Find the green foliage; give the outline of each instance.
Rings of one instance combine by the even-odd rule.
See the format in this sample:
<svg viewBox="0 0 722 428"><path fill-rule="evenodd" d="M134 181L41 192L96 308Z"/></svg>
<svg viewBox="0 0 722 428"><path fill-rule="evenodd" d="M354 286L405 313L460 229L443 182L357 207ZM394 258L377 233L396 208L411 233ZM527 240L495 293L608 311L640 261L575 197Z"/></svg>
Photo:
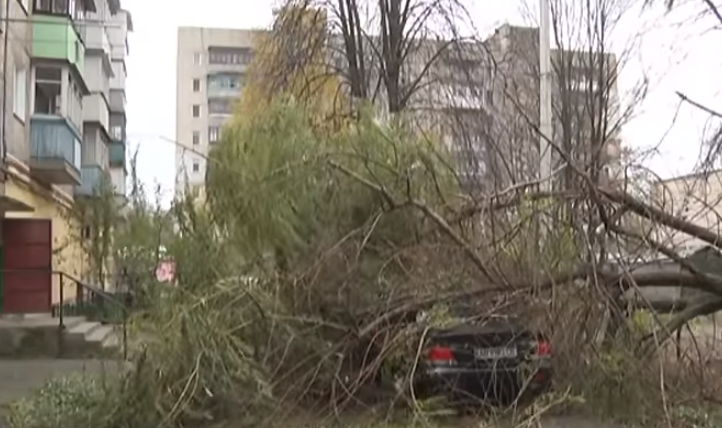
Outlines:
<svg viewBox="0 0 722 428"><path fill-rule="evenodd" d="M58 378L52 380L29 396L14 403L10 406L9 421L14 428L65 428L69 427L82 428L118 428L117 420L113 420L117 413L117 398L119 397L120 385L118 378L109 376L105 377L79 374Z"/></svg>
<svg viewBox="0 0 722 428"><path fill-rule="evenodd" d="M207 189L210 207L219 225L230 233L246 260L255 260L273 255L279 265L286 264L312 250L320 242L330 242L361 226L374 216L392 208L377 192L357 179L349 177L349 173L374 185L381 185L393 195L436 203L453 187L452 175L437 147L427 141L411 138L401 124L379 125L366 112L357 125L331 135L316 134L303 107L290 102L275 102L265 115L250 122L238 122L227 129L219 146L211 155ZM399 234L409 233L408 223L388 214L378 226L390 230L395 228Z"/></svg>
<svg viewBox="0 0 722 428"><path fill-rule="evenodd" d="M679 406L676 410L675 415L676 419L686 428L722 428L722 412L719 408L699 406L700 407L684 406Z"/></svg>

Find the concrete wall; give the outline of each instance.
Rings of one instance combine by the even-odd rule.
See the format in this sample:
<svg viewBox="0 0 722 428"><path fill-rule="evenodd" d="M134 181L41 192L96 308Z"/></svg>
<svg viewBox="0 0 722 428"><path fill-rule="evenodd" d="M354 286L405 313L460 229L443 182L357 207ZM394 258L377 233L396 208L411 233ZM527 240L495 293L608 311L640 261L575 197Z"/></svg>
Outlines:
<svg viewBox="0 0 722 428"><path fill-rule="evenodd" d="M12 1L10 5L10 21L0 24L2 28L7 29L9 38L8 74L8 82L6 119L7 133L7 149L9 154L26 163L29 159L29 116L32 110L31 86L32 84L29 52L32 48L33 25L28 25L29 13L21 6L20 2ZM16 69L24 71L27 91L25 99L25 113L17 116L14 112L15 99L14 82Z"/></svg>

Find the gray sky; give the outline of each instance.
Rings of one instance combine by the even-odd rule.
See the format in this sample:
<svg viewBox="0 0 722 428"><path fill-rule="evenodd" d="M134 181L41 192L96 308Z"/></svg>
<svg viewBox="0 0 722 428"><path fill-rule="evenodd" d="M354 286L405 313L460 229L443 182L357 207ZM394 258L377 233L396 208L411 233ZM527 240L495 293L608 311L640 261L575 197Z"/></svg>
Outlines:
<svg viewBox="0 0 722 428"><path fill-rule="evenodd" d="M627 11L614 34L614 50L625 51L633 40L635 48L623 69L619 88L622 102L629 101L629 93L645 75L652 79L652 87L644 103L637 107L637 116L623 129L623 144L636 148L660 146L660 154L647 162L656 173L666 177L687 172L694 167L708 123L706 114L684 105L677 113L679 100L674 91L681 91L693 99L715 108L714 100L722 85L718 75L721 55L714 54L722 44L720 33L709 31L712 23L708 20L698 20L694 26L679 26L692 15L692 9L682 9L670 14L654 11L641 16L636 10ZM123 6L133 14L135 30L130 37L130 57L128 61L128 131L131 149L139 148L139 176L149 188L159 184L163 189L163 200L168 201L172 195L174 172L175 98L176 35L178 26L212 26L236 28L264 27L271 22L271 0L205 0L201 3L172 0L123 0ZM496 26L507 22L521 25L530 23L525 0L471 0L471 13L476 27L481 34L490 34ZM528 0L533 10L536 0ZM692 1L695 6L702 2Z"/></svg>

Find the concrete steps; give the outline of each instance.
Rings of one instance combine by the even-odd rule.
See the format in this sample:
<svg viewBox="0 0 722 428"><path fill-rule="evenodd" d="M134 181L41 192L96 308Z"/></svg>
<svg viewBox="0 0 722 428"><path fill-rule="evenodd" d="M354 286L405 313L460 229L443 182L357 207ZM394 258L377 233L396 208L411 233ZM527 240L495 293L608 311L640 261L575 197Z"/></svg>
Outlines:
<svg viewBox="0 0 722 428"><path fill-rule="evenodd" d="M63 322L65 327L61 341L58 335L58 327L59 319L44 314L23 318L12 318L4 317L0 318L0 356L13 357L47 357L82 358L115 357L120 355L121 342L118 327L88 320L84 317L64 317Z"/></svg>

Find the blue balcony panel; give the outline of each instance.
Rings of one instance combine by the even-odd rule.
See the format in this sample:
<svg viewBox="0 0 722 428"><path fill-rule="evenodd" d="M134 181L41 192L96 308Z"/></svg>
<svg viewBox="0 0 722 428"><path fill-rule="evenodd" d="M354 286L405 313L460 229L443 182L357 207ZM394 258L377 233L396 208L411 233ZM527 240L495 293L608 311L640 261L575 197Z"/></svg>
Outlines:
<svg viewBox="0 0 722 428"><path fill-rule="evenodd" d="M81 139L79 133L68 119L59 116L34 114L30 119L30 159L29 166L33 175L45 183L63 185L80 185Z"/></svg>
<svg viewBox="0 0 722 428"><path fill-rule="evenodd" d="M75 188L75 194L79 196L84 196L91 197L100 195L104 184L108 179L107 174L100 165L83 165L81 168L81 184Z"/></svg>

